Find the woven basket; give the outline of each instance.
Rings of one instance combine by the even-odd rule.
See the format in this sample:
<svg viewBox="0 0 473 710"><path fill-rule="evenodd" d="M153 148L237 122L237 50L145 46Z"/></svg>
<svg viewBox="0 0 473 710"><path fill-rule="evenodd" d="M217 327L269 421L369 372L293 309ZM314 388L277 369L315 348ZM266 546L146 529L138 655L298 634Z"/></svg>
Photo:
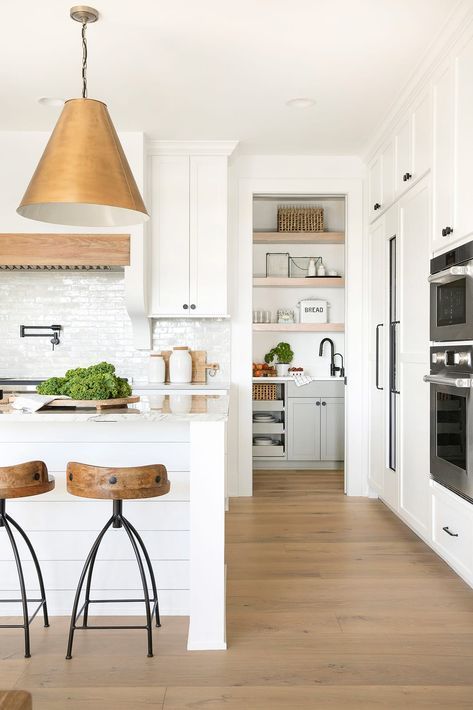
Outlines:
<svg viewBox="0 0 473 710"><path fill-rule="evenodd" d="M277 400L277 385L269 383L253 383L253 400L259 400L257 401L268 400Z"/></svg>
<svg viewBox="0 0 473 710"><path fill-rule="evenodd" d="M304 207L287 205L278 207L278 232L322 232L324 229L323 208L317 207Z"/></svg>

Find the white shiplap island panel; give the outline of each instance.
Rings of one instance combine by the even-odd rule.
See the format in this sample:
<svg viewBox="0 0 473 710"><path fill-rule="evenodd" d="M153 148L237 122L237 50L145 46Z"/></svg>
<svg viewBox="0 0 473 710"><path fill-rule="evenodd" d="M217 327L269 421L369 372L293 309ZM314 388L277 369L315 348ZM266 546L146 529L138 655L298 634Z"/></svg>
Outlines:
<svg viewBox="0 0 473 710"><path fill-rule="evenodd" d="M110 410L102 415L90 410L49 410L31 414L4 410L0 415L0 465L5 466L36 459L43 460L56 480L56 489L47 495L7 501L7 510L26 530L37 552L44 576L50 615L69 615L74 593L83 564L94 540L111 513L111 501L76 498L67 493L65 473L67 462L72 461L108 466L130 466L161 463L167 467L171 486L171 493L161 498L124 502L124 513L137 528L148 548L156 575L162 615L190 615L188 649L225 649L224 520L225 505L226 429L228 414L228 396L202 395L171 401L171 397L145 398L135 410ZM140 589L139 575L133 552L122 529L110 529L102 543L96 565L93 584L96 598L135 598ZM18 587L17 573L6 537L0 530L0 596L7 599ZM140 604L94 605L94 611L103 614L141 614ZM22 550L28 592L34 597L38 587L33 566L26 551ZM18 605L0 604L0 615L19 614Z"/></svg>

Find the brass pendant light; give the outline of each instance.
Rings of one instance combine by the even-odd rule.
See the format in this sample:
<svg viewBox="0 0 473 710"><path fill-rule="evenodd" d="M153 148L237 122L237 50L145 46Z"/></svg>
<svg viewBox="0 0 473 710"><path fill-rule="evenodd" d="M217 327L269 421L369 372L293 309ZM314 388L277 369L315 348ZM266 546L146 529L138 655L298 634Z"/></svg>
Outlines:
<svg viewBox="0 0 473 710"><path fill-rule="evenodd" d="M20 215L32 219L62 225L108 227L133 225L145 222L149 218L146 209L105 104L100 101L87 98L87 50L86 29L88 23L97 21L99 14L93 7L77 6L70 10L71 18L82 24L82 42L83 52L82 73L83 89L81 98L66 101L61 114L17 211Z"/></svg>

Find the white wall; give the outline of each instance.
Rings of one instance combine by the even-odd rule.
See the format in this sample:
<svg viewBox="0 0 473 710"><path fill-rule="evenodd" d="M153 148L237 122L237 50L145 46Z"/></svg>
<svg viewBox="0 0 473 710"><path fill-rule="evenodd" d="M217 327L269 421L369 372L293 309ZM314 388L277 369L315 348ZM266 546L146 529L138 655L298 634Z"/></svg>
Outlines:
<svg viewBox="0 0 473 710"><path fill-rule="evenodd" d="M230 430L232 434L229 464L229 486L231 495L252 495L251 421L251 372L252 352L249 344L252 340L252 284L253 252L252 238L253 222L253 199L256 194L347 195L347 222L346 267L347 283L345 344L348 372L347 402L348 424L346 439L347 473L347 493L354 495L367 495L366 449L363 433L365 413L358 403L363 401L362 358L361 339L363 308L362 288L363 272L362 251L362 185L364 166L356 156L246 156L233 157L230 163L230 191L231 239L229 261L234 267L231 273L232 357L232 380L234 391L233 407L238 409Z"/></svg>

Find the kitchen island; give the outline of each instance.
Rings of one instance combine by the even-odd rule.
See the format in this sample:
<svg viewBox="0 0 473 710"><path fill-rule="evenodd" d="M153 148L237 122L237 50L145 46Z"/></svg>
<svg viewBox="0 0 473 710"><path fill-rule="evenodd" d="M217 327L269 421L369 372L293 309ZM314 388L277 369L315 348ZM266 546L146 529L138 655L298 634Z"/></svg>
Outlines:
<svg viewBox="0 0 473 710"><path fill-rule="evenodd" d="M171 492L163 498L124 502L124 513L139 530L150 553L156 575L162 615L190 615L188 650L225 649L225 587L224 532L226 460L226 444L229 398L225 395L188 395L176 394L144 397L133 407L98 413L94 410L58 409L27 413L1 407L0 420L0 462L3 467L35 459L43 460L56 480L56 489L47 495L7 502L9 511L27 531L35 547L42 567L51 615L68 615L71 611L74 592L83 563L93 541L110 514L111 503L72 497L67 493L65 475L67 461L76 461L103 466L130 466L160 463L166 465L171 483ZM134 598L141 584L131 548L116 536L123 535L123 530L111 530L104 540L94 573L96 597ZM6 598L19 586L7 541L0 535L0 594ZM102 614L117 615L139 614L138 606L117 603L98 606ZM36 591L32 563L25 563L28 590ZM2 603L0 613L6 615L19 614L18 607Z"/></svg>

